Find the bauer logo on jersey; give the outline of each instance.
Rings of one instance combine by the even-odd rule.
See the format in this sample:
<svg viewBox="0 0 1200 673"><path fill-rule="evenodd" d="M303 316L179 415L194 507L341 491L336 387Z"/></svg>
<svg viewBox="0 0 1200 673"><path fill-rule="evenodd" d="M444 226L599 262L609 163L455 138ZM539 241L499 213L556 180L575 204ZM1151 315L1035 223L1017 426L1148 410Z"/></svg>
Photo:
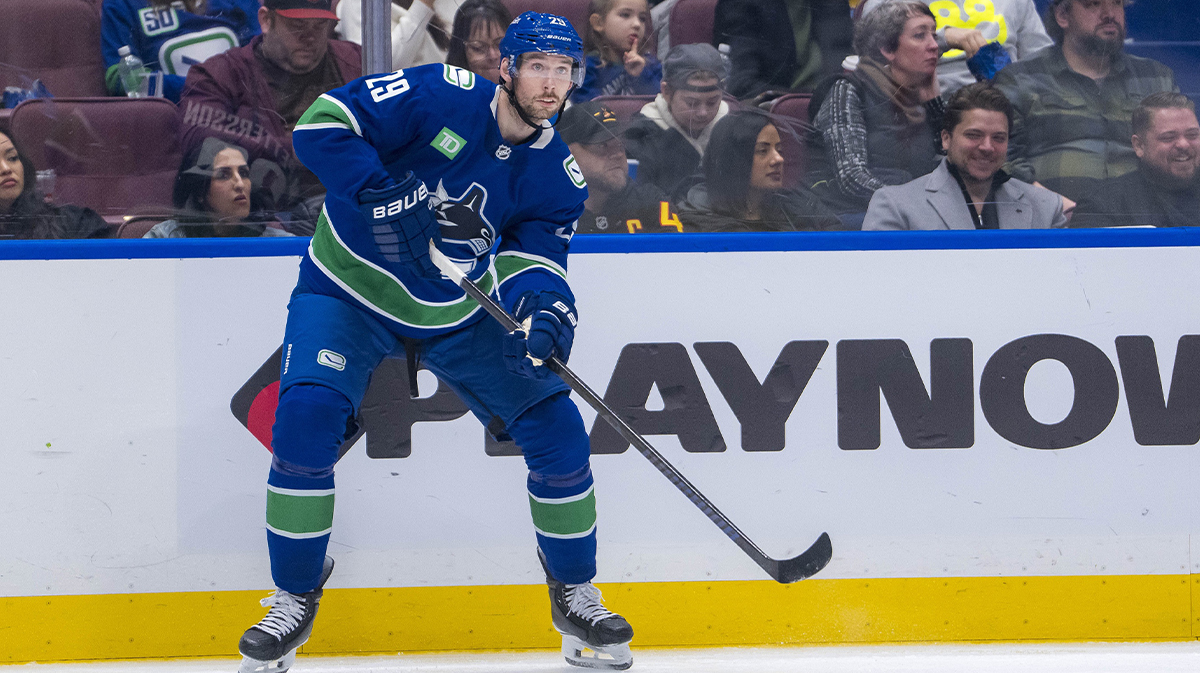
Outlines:
<svg viewBox="0 0 1200 673"><path fill-rule="evenodd" d="M328 350L320 350L317 356L317 360L318 364L340 371L344 370L346 365L346 359L344 355Z"/></svg>
<svg viewBox="0 0 1200 673"><path fill-rule="evenodd" d="M569 155L563 164L566 171L572 182L576 187L581 188L586 187L586 181L581 170L577 164L573 155Z"/></svg>
<svg viewBox="0 0 1200 673"><path fill-rule="evenodd" d="M465 146L466 142L462 137L445 127L443 128L430 144L449 159L454 159L461 150Z"/></svg>
<svg viewBox="0 0 1200 673"><path fill-rule="evenodd" d="M459 197L452 197L448 194L442 181L440 181L430 200L441 228L442 243L439 247L447 257L456 262L472 263L490 251L496 239L496 232L484 213L487 202L487 191L481 184L473 182Z"/></svg>

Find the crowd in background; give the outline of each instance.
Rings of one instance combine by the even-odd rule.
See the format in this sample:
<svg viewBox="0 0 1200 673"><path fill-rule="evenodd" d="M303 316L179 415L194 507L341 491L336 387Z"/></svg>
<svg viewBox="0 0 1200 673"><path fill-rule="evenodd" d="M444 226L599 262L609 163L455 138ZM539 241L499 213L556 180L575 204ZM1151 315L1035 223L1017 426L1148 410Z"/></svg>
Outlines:
<svg viewBox="0 0 1200 673"><path fill-rule="evenodd" d="M1125 0L1041 0L1042 12L1033 0L718 0L706 4L671 0L591 0L576 22L587 55L585 77L556 123L588 183L586 210L576 229L580 234L780 231L921 230L1200 225L1200 130L1193 103L1164 64L1127 53ZM0 238L88 238L130 234L148 237L311 236L320 216L324 187L292 152L291 132L320 95L361 75L362 16L360 0L98 0L105 90L121 98L151 79L153 92L177 105L179 163L169 203L125 213L103 213L53 198L53 166L35 166L26 142L0 120ZM397 69L444 62L447 77L470 78L482 87L501 83L499 42L519 3L497 0L392 0L392 65ZM697 5L712 9L711 43L684 43L669 30L673 12L695 11ZM79 155L47 142L46 162ZM96 11L91 0L78 0L78 11ZM11 102L37 93L16 89ZM1200 13L1180 0L1177 11ZM142 80L129 76L140 61ZM145 226L127 229L131 217Z"/></svg>

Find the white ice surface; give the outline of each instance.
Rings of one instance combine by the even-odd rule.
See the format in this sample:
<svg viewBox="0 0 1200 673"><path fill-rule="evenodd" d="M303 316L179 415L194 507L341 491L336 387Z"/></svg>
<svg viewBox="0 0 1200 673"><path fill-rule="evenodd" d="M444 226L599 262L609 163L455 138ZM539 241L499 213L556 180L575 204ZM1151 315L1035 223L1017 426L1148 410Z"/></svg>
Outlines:
<svg viewBox="0 0 1200 673"><path fill-rule="evenodd" d="M741 648L682 650L635 650L632 673L1192 673L1200 670L1200 642L1174 643L1002 645L944 645L848 647ZM290 673L581 673L586 670L565 665L557 652L540 652L327 658L301 655ZM231 673L237 670L238 660L220 660L133 662L15 666L6 670L39 673Z"/></svg>

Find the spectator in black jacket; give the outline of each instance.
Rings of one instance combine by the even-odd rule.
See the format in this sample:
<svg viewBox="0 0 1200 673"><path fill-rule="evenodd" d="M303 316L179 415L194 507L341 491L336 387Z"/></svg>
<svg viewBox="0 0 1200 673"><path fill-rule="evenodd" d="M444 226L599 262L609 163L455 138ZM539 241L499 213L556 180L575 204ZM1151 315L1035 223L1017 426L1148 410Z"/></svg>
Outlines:
<svg viewBox="0 0 1200 673"><path fill-rule="evenodd" d="M755 99L756 104L785 93L811 91L823 77L840 71L842 60L851 53L853 27L847 0L717 0L714 20L716 44L729 44L732 64L729 92L739 99Z"/></svg>
<svg viewBox="0 0 1200 673"><path fill-rule="evenodd" d="M1160 92L1146 97L1132 113L1132 146L1138 159L1138 169L1121 176L1103 181L1077 204L1071 223L1073 227L1146 226L1200 226L1200 129L1193 102L1182 93Z"/></svg>
<svg viewBox="0 0 1200 673"><path fill-rule="evenodd" d="M729 105L722 98L727 69L718 51L708 44L687 44L674 47L664 59L661 91L653 101L644 106L625 133L626 150L630 157L638 161L637 182L653 184L669 194L681 180L696 172L716 122L728 113Z"/></svg>
<svg viewBox="0 0 1200 673"><path fill-rule="evenodd" d="M612 110L594 100L575 105L564 111L557 125L562 140L567 143L587 183L588 193L584 212L577 222L576 233L673 233L682 230L678 220L671 212L666 195L654 185L638 183L629 179L627 160L617 117Z"/></svg>
<svg viewBox="0 0 1200 673"><path fill-rule="evenodd" d="M17 146L11 137L0 131L0 239L54 239L106 237L107 223L91 209L68 205L60 206L49 205L35 187L36 171L32 162Z"/></svg>
<svg viewBox="0 0 1200 673"><path fill-rule="evenodd" d="M681 184L675 193L679 216L686 232L748 232L837 230L847 228L814 194L803 188L784 188L783 183L783 160L779 131L766 114L756 110L742 110L728 115L717 124L703 162L703 174Z"/></svg>

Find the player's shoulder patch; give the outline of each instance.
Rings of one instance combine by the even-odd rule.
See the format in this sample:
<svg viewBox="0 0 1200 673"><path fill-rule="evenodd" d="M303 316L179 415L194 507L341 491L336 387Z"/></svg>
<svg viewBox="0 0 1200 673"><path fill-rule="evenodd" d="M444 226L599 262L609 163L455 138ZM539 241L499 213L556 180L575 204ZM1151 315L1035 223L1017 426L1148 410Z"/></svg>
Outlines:
<svg viewBox="0 0 1200 673"><path fill-rule="evenodd" d="M576 187L581 189L586 187L586 181L581 170L572 154L568 153L567 157L563 161L563 167L572 183Z"/></svg>
<svg viewBox="0 0 1200 673"><path fill-rule="evenodd" d="M465 90L471 90L475 85L476 74L469 70L447 64L443 64L443 78L445 82Z"/></svg>

